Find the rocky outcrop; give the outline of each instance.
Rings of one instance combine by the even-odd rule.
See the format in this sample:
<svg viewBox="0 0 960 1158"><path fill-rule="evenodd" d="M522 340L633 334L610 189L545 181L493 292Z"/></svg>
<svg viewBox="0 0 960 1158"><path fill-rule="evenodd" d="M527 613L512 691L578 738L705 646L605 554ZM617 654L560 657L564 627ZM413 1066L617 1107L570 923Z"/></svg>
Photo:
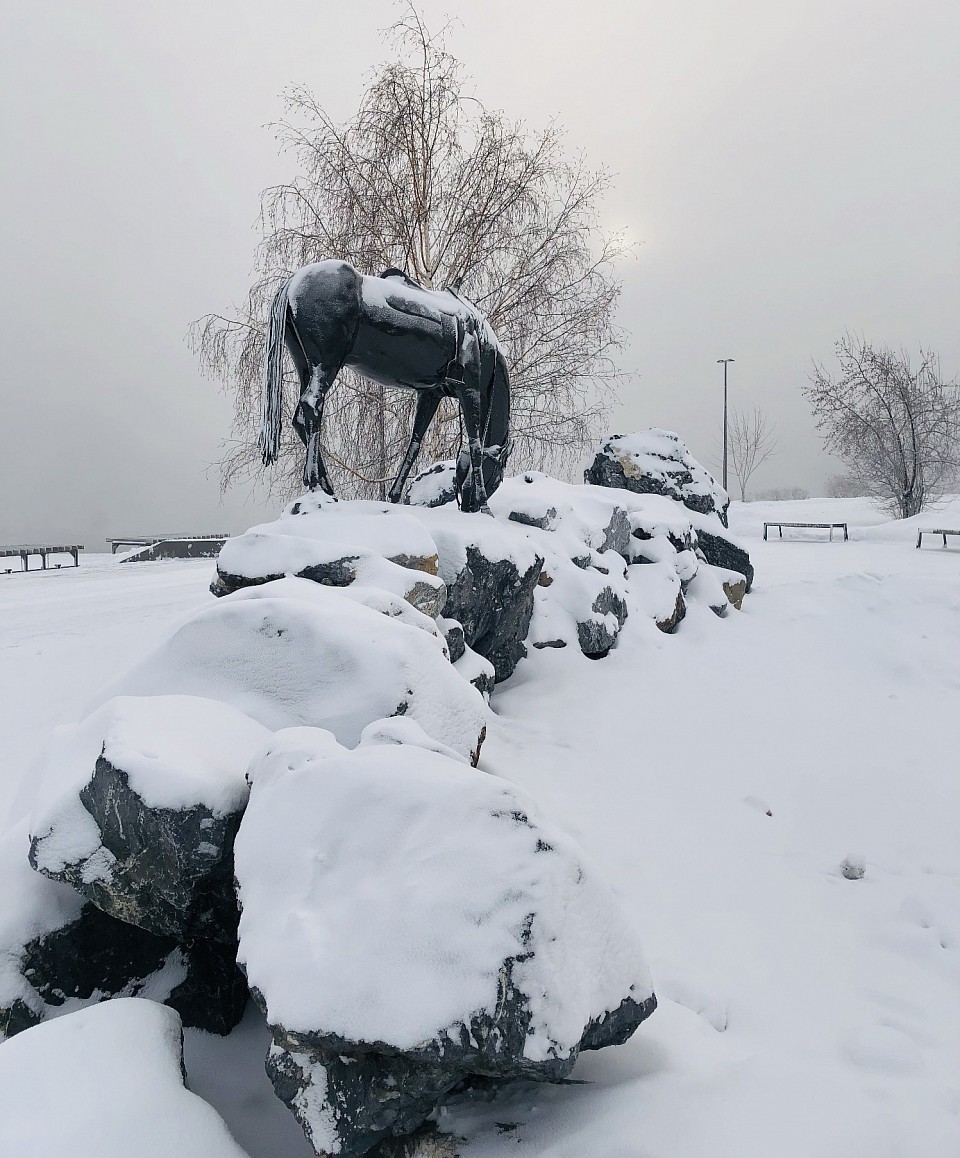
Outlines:
<svg viewBox="0 0 960 1158"><path fill-rule="evenodd" d="M236 964L236 946L198 940L181 945L172 937L159 937L109 916L68 887L32 871L27 862L28 839L25 825L11 831L0 843L0 886L5 896L0 914L0 1036L10 1037L70 1007L77 1008L120 996L143 996L168 1005L179 1012L186 1025L225 1035L239 1022L248 998L246 983Z"/></svg>
<svg viewBox="0 0 960 1158"><path fill-rule="evenodd" d="M439 616L447 596L443 583L438 577L438 560L433 542L416 520L392 505L360 501L338 503L320 492L306 495L288 506L278 520L255 527L225 542L218 556L217 574L210 591L222 597L242 588L266 583L291 575L332 587L346 587L355 584L383 589L401 596L425 615Z"/></svg>
<svg viewBox="0 0 960 1158"><path fill-rule="evenodd" d="M447 596L442 617L455 620L461 625L466 645L493 664L497 683L507 679L527 652L525 643L533 610L534 593L544 561L520 531L482 514L468 515L448 506L439 508L410 508L431 535L438 551L440 576L445 581Z"/></svg>
<svg viewBox="0 0 960 1158"><path fill-rule="evenodd" d="M278 735L266 754L251 767L252 794L237 840L236 870L241 904L240 958L274 1035L267 1065L278 1093L299 1118L318 1153L358 1157L384 1138L411 1131L423 1121L447 1091L472 1076L560 1081L568 1075L580 1051L623 1042L656 1007L648 972L613 899L569 838L540 818L532 801L510 785L415 744L362 744L352 752L339 748L328 734L300 729Z"/></svg>
<svg viewBox="0 0 960 1158"><path fill-rule="evenodd" d="M618 488L636 493L661 495L682 503L691 510L706 515L716 515L725 527L729 496L707 470L693 457L678 435L670 431L653 428L627 435L612 435L604 442L584 476L586 482L600 486Z"/></svg>
<svg viewBox="0 0 960 1158"><path fill-rule="evenodd" d="M745 581L745 590L749 593L752 588L754 576L754 570L746 549L721 528L705 524L707 520L698 520L695 525L697 536L698 548L706 562L713 566L736 572L742 575Z"/></svg>
<svg viewBox="0 0 960 1158"><path fill-rule="evenodd" d="M155 934L188 943L200 937L233 944L238 914L233 889L233 841L248 794L245 774L250 758L269 736L266 729L227 704L188 695L113 699L80 725L60 731L47 757L49 802L33 817L30 864L48 877L66 882L108 914Z"/></svg>
<svg viewBox="0 0 960 1158"><path fill-rule="evenodd" d="M362 588L353 599L335 589L297 579L285 579L272 584L258 585L222 598L179 627L170 638L102 693L97 702L116 696L197 695L227 703L271 730L305 724L329 729L345 744L354 745L369 722L394 715L410 715L434 738L462 754L477 760L489 713L481 695L451 667L444 639L399 617L393 617L368 606Z"/></svg>

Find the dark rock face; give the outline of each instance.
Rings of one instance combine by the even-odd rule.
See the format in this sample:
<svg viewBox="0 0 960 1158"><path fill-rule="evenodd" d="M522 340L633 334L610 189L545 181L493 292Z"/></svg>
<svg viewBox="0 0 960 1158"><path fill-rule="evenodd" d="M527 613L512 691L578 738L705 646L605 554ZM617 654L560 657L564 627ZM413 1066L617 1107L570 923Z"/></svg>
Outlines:
<svg viewBox="0 0 960 1158"><path fill-rule="evenodd" d="M669 431L651 430L634 435L614 435L607 439L584 474L585 482L596 485L619 488L641 494L657 494L682 502L689 509L705 515L715 514L725 527L729 498L708 472L694 459L678 436Z"/></svg>
<svg viewBox="0 0 960 1158"><path fill-rule="evenodd" d="M233 842L243 811L220 817L203 805L180 810L147 806L131 788L127 774L102 756L97 759L93 775L79 793L81 803L100 829L101 848L94 853L98 860L109 859L109 869L92 873L88 869L90 858L66 865L56 873L43 866L42 845L48 833L32 836L29 863L49 877L65 881L109 915L159 936L172 936L179 941L207 938L229 944L235 941L238 913L233 887Z"/></svg>
<svg viewBox="0 0 960 1158"><path fill-rule="evenodd" d="M341 558L308 566L297 572L298 577L306 578L318 583L336 587L348 587L357 579L356 563L358 556L345 556ZM242 588L263 584L284 578L284 573L268 574L250 577L233 574L218 566L216 577L211 583L210 590L215 596L222 597Z"/></svg>
<svg viewBox="0 0 960 1158"><path fill-rule="evenodd" d="M265 1065L278 1096L289 1107L319 1154L325 1154L332 1138L316 1128L315 1100L321 1097L331 1111L336 1147L338 1158L358 1158L382 1142L407 1136L418 1129L452 1089L483 1079L559 1082L571 1072L579 1052L623 1044L657 1007L654 994L639 1002L627 996L617 1008L588 1023L577 1050L569 1058L533 1063L523 1061L523 1047L531 1017L523 997L513 988L509 975L511 962L507 962L498 1019L480 1016L461 1027L460 1039L425 1043L423 1049L400 1052L379 1046L358 1053L355 1045L317 1034L292 1034L280 1027L271 1027L274 1040Z"/></svg>
<svg viewBox="0 0 960 1158"><path fill-rule="evenodd" d="M673 611L669 616L662 620L657 620L657 627L665 633L671 634L675 632L686 614L686 603L681 589L677 594L675 606Z"/></svg>
<svg viewBox="0 0 960 1158"><path fill-rule="evenodd" d="M728 539L718 527L716 531L705 530L702 526L697 526L698 547L709 564L738 572L745 577L745 590L749 593L752 589L754 570L746 551Z"/></svg>
<svg viewBox="0 0 960 1158"><path fill-rule="evenodd" d="M401 1056L385 1057L376 1054L346 1055L314 1049L305 1052L299 1045L292 1051L275 1044L268 1054L266 1067L277 1095L294 1114L318 1154L328 1153L329 1138L321 1136L310 1113L306 1110L304 1094L323 1083L325 1100L334 1108L338 1158L358 1158L385 1139L405 1136L416 1130L433 1111L446 1093L456 1085L462 1075L445 1065L416 1065Z"/></svg>
<svg viewBox="0 0 960 1158"><path fill-rule="evenodd" d="M179 1011L185 1025L224 1035L240 1021L248 996L245 980L236 963L236 947L199 941L180 947L172 938L156 936L114 919L88 902L75 920L28 943L22 950L19 969L45 1008L60 1008L67 1000L101 1000L117 996L149 996ZM45 1019L45 1013L18 999L0 1010L0 1034L11 1036ZM173 984L164 981L162 973L173 977Z"/></svg>
<svg viewBox="0 0 960 1158"><path fill-rule="evenodd" d="M593 611L603 615L613 613L617 623L617 630L613 633L608 626L595 620L577 623L577 630L580 647L583 654L591 658L601 658L607 655L616 642L617 637L626 620L628 611L626 602L610 587L605 587L597 597L592 606Z"/></svg>
<svg viewBox="0 0 960 1158"><path fill-rule="evenodd" d="M489 560L473 545L466 548L466 565L447 587L447 601L443 611L443 617L457 620L462 626L466 644L494 665L496 682L507 680L526 653L525 641L533 612L534 594L543 564L540 558L523 573L510 559Z"/></svg>

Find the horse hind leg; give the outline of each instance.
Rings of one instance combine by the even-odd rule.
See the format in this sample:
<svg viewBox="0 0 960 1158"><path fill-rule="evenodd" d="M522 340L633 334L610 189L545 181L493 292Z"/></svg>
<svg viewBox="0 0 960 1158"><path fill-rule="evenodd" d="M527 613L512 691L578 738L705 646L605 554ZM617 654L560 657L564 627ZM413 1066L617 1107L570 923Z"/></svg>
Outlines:
<svg viewBox="0 0 960 1158"><path fill-rule="evenodd" d="M418 396L410 443L398 473L388 493L388 499L392 504L400 501L405 483L418 457L424 437L435 415L443 392L432 390L421 392Z"/></svg>
<svg viewBox="0 0 960 1158"><path fill-rule="evenodd" d="M315 367L308 384L301 396L294 418L294 426L306 448L302 480L305 487L312 491L319 487L331 497L335 497L332 485L327 474L321 451L320 440L325 399L332 383L328 380L319 367Z"/></svg>

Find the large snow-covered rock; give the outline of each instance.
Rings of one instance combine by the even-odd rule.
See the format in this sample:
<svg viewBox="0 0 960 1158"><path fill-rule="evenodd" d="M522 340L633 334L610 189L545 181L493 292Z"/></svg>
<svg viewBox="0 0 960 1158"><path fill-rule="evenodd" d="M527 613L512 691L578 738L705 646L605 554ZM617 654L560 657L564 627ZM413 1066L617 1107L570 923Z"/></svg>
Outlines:
<svg viewBox="0 0 960 1158"><path fill-rule="evenodd" d="M718 526L715 519L693 514L692 520L697 536L698 549L706 561L713 566L737 572L744 576L746 593L753 588L754 570L747 551L742 543L728 532L725 527Z"/></svg>
<svg viewBox="0 0 960 1158"><path fill-rule="evenodd" d="M586 547L599 552L610 550L620 554L629 561L628 549L631 531L628 506L611 488L588 485L574 485L558 480L539 472L528 472L505 480L490 501L491 509L497 517L543 530L571 536Z"/></svg>
<svg viewBox="0 0 960 1158"><path fill-rule="evenodd" d="M628 512L613 490L590 486L573 486L534 471L505 481L492 499L495 515L518 525L544 561L535 595L528 640L534 648L576 646L591 659L603 656L613 647L627 616L626 562L632 535Z"/></svg>
<svg viewBox="0 0 960 1158"><path fill-rule="evenodd" d="M254 527L224 544L218 557L217 576L210 590L222 596L240 588L268 582L287 576L297 576L335 587L346 587L355 583L384 589L403 597L417 609L433 617L441 612L447 595L439 575L436 548L422 525L394 505L364 501L337 502L318 492L304 496L288 506L278 520Z"/></svg>
<svg viewBox="0 0 960 1158"><path fill-rule="evenodd" d="M610 436L602 445L584 476L587 483L642 493L658 494L681 502L691 510L707 515L715 514L726 526L726 512L729 505L729 496L712 476L690 453L684 442L674 432L653 428L631 434Z"/></svg>
<svg viewBox="0 0 960 1158"><path fill-rule="evenodd" d="M175 1012L149 1000L125 999L110 1002L37 1026L0 1046L0 1153L10 1158L180 1158L245 1158L245 1152L235 1143L222 1119L209 1105L184 1087L181 1021Z"/></svg>
<svg viewBox="0 0 960 1158"><path fill-rule="evenodd" d="M251 757L269 735L264 727L227 704L209 699L174 695L153 697L120 697L109 701L80 724L56 730L45 756L44 802L32 817L31 865L42 873L70 884L105 912L156 934L188 941L200 936L230 943L235 939L237 915L233 886L232 844L249 791L244 775Z"/></svg>
<svg viewBox="0 0 960 1158"><path fill-rule="evenodd" d="M245 980L235 964L235 948L200 940L183 947L170 937L158 937L108 916L68 886L34 872L28 864L29 835L25 821L0 838L0 1037L15 1035L49 1017L118 996L140 995L164 1002L178 1011L187 1025L222 1034L229 1032L241 1017L248 995Z"/></svg>
<svg viewBox="0 0 960 1158"><path fill-rule="evenodd" d="M240 959L274 1036L268 1065L278 1092L303 1124L318 1154L361 1155L385 1136L406 1133L422 1121L449 1089L471 1075L562 1080L582 1050L623 1042L656 1007L647 967L616 901L572 841L542 817L532 800L508 783L414 743L384 743L381 734L347 752L325 731L298 729L277 734L251 767L252 793L236 842L236 871L241 904Z"/></svg>
<svg viewBox="0 0 960 1158"><path fill-rule="evenodd" d="M427 529L438 550L440 575L446 585L447 597L442 616L462 624L466 645L492 663L497 682L508 678L526 653L525 641L533 611L534 594L543 560L520 529L482 513L468 514L450 506L436 508L410 507L409 512Z"/></svg>
<svg viewBox="0 0 960 1158"><path fill-rule="evenodd" d="M271 730L303 724L328 728L346 745L356 745L366 724L391 715L410 714L430 736L477 760L489 713L482 696L452 668L443 639L379 611L337 589L312 583L310 596L290 597L291 580L284 580L228 595L179 626L172 636L99 695L93 709L114 696L195 695L226 702ZM297 580L298 592L308 585Z"/></svg>
<svg viewBox="0 0 960 1158"><path fill-rule="evenodd" d="M405 505L433 508L456 502L456 460L445 460L436 463L418 474L410 481L402 500Z"/></svg>

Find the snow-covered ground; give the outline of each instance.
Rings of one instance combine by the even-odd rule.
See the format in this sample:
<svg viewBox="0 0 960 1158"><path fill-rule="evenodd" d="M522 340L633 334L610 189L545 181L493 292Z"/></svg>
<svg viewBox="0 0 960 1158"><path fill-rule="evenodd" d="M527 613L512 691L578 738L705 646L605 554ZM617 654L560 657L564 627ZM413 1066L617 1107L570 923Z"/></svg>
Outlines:
<svg viewBox="0 0 960 1158"><path fill-rule="evenodd" d="M590 852L619 891L637 923L661 1005L626 1046L583 1056L572 1076L581 1083L549 1088L519 1083L490 1103L456 1102L443 1116L442 1128L466 1137L465 1158L536 1155L571 1158L952 1158L960 1154L960 575L960 539L945 550L932 538L916 551L916 526L960 526L960 499L916 520L891 525L863 499L733 504L730 527L749 545L757 576L753 594L723 621L695 604L674 637L635 614L608 659L593 663L571 649L535 652L493 696L498 716L480 765L521 785ZM129 564L85 555L79 569L0 577L0 810L10 823L29 808L33 792L31 760L47 728L73 719L99 688L169 634L172 623L209 599L210 561ZM191 1088L219 1109L250 1158L300 1158L311 1153L291 1115L276 1099L261 1066L269 1039L261 1019L253 1011L226 1041L188 1030L186 1056ZM762 543L762 523L768 520L849 522L851 541L827 543L823 531ZM863 880L846 880L839 867L845 858L866 862Z"/></svg>

